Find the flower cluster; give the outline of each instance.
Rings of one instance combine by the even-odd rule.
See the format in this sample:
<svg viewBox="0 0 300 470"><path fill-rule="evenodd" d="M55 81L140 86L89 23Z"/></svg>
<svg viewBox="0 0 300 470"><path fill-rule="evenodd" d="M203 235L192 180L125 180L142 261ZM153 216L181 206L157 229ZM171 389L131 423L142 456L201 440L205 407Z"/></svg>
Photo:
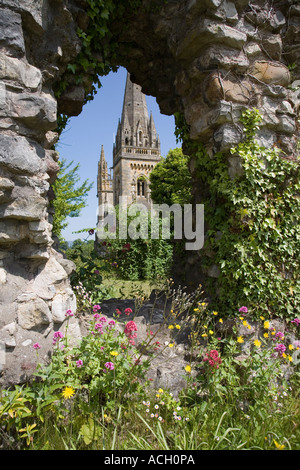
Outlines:
<svg viewBox="0 0 300 470"><path fill-rule="evenodd" d="M135 343L134 339L137 337L137 326L135 322L134 321L130 321L126 324L124 332L128 339L130 344L132 345L136 344Z"/></svg>
<svg viewBox="0 0 300 470"><path fill-rule="evenodd" d="M203 357L203 362L207 362L212 369L217 369L219 368L219 364L221 364L221 359L217 350L212 350L207 353L206 352L204 359Z"/></svg>

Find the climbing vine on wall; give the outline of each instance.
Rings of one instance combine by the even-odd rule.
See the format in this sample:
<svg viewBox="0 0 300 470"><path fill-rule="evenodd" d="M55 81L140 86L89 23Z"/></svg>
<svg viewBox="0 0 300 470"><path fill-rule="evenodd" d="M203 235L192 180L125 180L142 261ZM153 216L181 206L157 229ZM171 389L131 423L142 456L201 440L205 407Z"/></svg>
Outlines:
<svg viewBox="0 0 300 470"><path fill-rule="evenodd" d="M69 63L65 72L55 87L55 94L58 99L66 89L71 85L83 85L85 89L85 102L93 99L97 90L101 85L100 77L117 70L116 62L116 58L119 45L118 40L111 31L111 25L113 21L121 20L124 15L125 11L134 13L142 3L142 0L120 0L116 2L112 0L86 0L87 6L85 9L89 19L89 23L85 31L80 28L77 29L77 34L81 41L82 48L80 52L73 63ZM68 117L64 115L60 115L58 119L58 131L60 134L66 125Z"/></svg>
<svg viewBox="0 0 300 470"><path fill-rule="evenodd" d="M268 148L261 147L255 139L255 134L261 122L261 116L257 110L249 109L243 113L242 120L244 127L245 139L231 151L232 157L240 159L241 172L232 179L228 172L228 156L218 152L212 159L199 144L196 151L197 165L197 176L199 183L209 187L208 196L205 200L205 220L208 227L205 246L202 256L202 261L207 268L213 261L206 253L214 253L213 262L218 264L220 275L217 281L218 297L215 301L215 307L229 313L236 310L237 305L251 306L258 316L263 315L278 316L283 318L298 314L300 305L300 281L299 277L300 243L300 232L299 225L300 207L299 160L290 159L276 147ZM212 281L210 288L216 290L216 283Z"/></svg>

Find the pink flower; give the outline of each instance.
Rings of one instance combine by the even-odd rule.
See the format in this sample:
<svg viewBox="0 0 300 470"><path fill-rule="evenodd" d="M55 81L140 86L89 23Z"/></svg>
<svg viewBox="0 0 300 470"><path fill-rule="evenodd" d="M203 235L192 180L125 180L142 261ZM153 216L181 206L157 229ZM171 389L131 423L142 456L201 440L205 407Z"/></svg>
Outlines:
<svg viewBox="0 0 300 470"><path fill-rule="evenodd" d="M206 353L204 359L203 357L203 362L208 362L212 369L214 368L218 369L219 368L219 364L221 364L221 359L217 350L211 350L210 352Z"/></svg>
<svg viewBox="0 0 300 470"><path fill-rule="evenodd" d="M275 335L275 337L282 339L284 338L284 334L281 332L277 332Z"/></svg>
<svg viewBox="0 0 300 470"><path fill-rule="evenodd" d="M96 320L100 319L100 315L97 313L96 312L93 316Z"/></svg>
<svg viewBox="0 0 300 470"><path fill-rule="evenodd" d="M295 319L291 321L291 323L295 323L298 327L300 323L300 319L299 318L295 318Z"/></svg>
<svg viewBox="0 0 300 470"><path fill-rule="evenodd" d="M108 362L104 364L105 367L110 370L114 370L114 364L112 362Z"/></svg>
<svg viewBox="0 0 300 470"><path fill-rule="evenodd" d="M243 313L247 313L248 312L248 308L245 306L243 306L239 308L239 312Z"/></svg>
<svg viewBox="0 0 300 470"><path fill-rule="evenodd" d="M121 315L122 312L117 308L116 310L116 314L119 315Z"/></svg>
<svg viewBox="0 0 300 470"><path fill-rule="evenodd" d="M132 313L132 309L128 307L128 308L125 309L124 312L126 315L130 315Z"/></svg>
<svg viewBox="0 0 300 470"><path fill-rule="evenodd" d="M76 365L78 368L82 367L83 363L84 362L80 359L76 361Z"/></svg>
<svg viewBox="0 0 300 470"><path fill-rule="evenodd" d="M100 305L94 305L93 308L93 312L97 312L97 311L101 310L101 309Z"/></svg>
<svg viewBox="0 0 300 470"><path fill-rule="evenodd" d="M72 310L68 309L66 312L65 316L67 317L71 317L75 315L72 313Z"/></svg>
<svg viewBox="0 0 300 470"><path fill-rule="evenodd" d="M62 334L60 331L56 331L53 336L53 344L56 344L56 342L63 338L64 338L63 332Z"/></svg>
<svg viewBox="0 0 300 470"><path fill-rule="evenodd" d="M130 344L134 345L134 338L138 337L137 336L137 332L136 334L137 328L137 326L135 322L134 321L130 321L126 324L124 332L128 339Z"/></svg>
<svg viewBox="0 0 300 470"><path fill-rule="evenodd" d="M276 345L274 349L275 351L279 353L279 355L282 355L286 350L286 346L284 344L280 343Z"/></svg>
<svg viewBox="0 0 300 470"><path fill-rule="evenodd" d="M41 347L39 343L35 343L34 345L33 343L33 348L36 349L40 349Z"/></svg>
<svg viewBox="0 0 300 470"><path fill-rule="evenodd" d="M110 320L108 323L109 327L109 329L112 329L115 325L116 324L114 320Z"/></svg>

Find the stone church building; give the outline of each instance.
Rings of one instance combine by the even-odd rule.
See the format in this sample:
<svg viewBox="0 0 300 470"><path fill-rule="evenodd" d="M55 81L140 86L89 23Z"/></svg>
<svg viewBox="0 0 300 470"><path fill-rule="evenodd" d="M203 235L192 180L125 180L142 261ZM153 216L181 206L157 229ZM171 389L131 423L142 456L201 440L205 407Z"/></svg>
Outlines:
<svg viewBox="0 0 300 470"><path fill-rule="evenodd" d="M98 163L97 191L98 203L98 223L103 216L103 204L107 203L114 206L119 205L119 196L126 196L128 205L134 202L151 205L151 197L149 176L154 167L161 160L160 149L160 140L156 130L152 114L149 115L146 102L146 98L139 85L133 83L130 79L129 72L127 74L122 113L119 121L115 140L113 148L113 160L112 175L109 170L105 156L103 145L102 144L100 159Z"/></svg>

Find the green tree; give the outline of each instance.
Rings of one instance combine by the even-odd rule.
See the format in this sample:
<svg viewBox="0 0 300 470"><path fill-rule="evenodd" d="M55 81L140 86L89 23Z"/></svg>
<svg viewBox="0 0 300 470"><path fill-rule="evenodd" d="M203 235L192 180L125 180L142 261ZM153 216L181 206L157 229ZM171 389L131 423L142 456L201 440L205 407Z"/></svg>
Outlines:
<svg viewBox="0 0 300 470"><path fill-rule="evenodd" d="M176 148L170 150L165 158L164 158L155 166L150 175L150 187L152 200L157 204L162 204L164 203L169 205L176 204L186 204L191 202L191 177L188 166L189 160L188 156L184 155L181 148Z"/></svg>
<svg viewBox="0 0 300 470"><path fill-rule="evenodd" d="M81 184L79 186L80 178L78 171L80 165L78 164L72 167L73 161L67 164L65 159L61 159L59 163L60 169L58 176L52 187L56 198L51 202L54 208L53 227L53 233L61 239L62 239L62 230L68 226L67 217L78 217L81 211L86 205L86 198L88 193L94 184L86 180Z"/></svg>

